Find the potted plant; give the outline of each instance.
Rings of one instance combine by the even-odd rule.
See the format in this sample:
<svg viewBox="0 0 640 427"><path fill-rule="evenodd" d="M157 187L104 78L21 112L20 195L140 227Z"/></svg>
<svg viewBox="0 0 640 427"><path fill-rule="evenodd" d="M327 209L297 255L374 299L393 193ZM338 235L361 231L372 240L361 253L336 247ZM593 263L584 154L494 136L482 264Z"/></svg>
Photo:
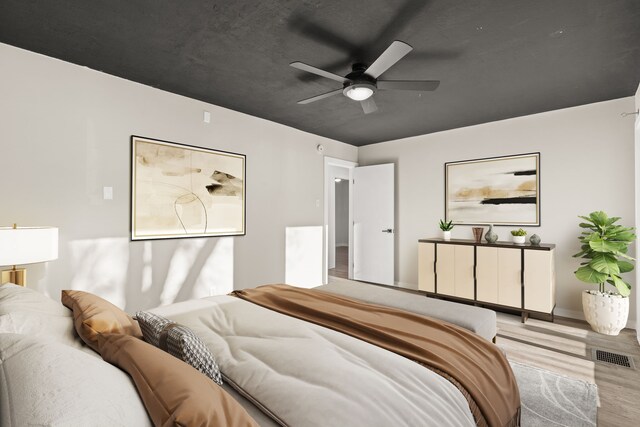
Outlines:
<svg viewBox="0 0 640 427"><path fill-rule="evenodd" d="M513 240L514 244L524 244L525 242L525 237L527 234L527 232L521 228L517 230L512 230L511 233Z"/></svg>
<svg viewBox="0 0 640 427"><path fill-rule="evenodd" d="M636 237L634 228L616 224L620 217L608 217L606 213L600 211L590 213L588 217L584 216L579 216L583 221L579 225L583 230L578 238L581 243L581 251L573 256L584 260L575 272L576 277L581 281L592 284L598 284L598 290L587 290L582 293L583 310L586 319L594 331L609 335L617 335L626 325L629 309L629 298L631 286L620 275L634 270L633 258L627 255L629 245L634 242ZM615 286L617 292L606 291L606 283Z"/></svg>
<svg viewBox="0 0 640 427"><path fill-rule="evenodd" d="M451 238L451 230L453 229L454 225L452 224L452 220L448 221L448 222L441 219L439 223L439 228L442 230L443 234L443 239L448 242Z"/></svg>

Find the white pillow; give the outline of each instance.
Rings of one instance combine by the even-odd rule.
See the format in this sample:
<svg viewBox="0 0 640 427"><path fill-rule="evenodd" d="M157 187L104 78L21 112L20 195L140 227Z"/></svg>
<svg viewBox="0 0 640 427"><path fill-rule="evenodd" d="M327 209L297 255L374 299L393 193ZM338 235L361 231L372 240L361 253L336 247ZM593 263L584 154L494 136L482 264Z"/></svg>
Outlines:
<svg viewBox="0 0 640 427"><path fill-rule="evenodd" d="M18 334L0 334L0 425L12 427L31 425L64 426L152 426L151 422L133 383L126 373L108 363L56 341L42 337L36 338Z"/></svg>
<svg viewBox="0 0 640 427"><path fill-rule="evenodd" d="M84 344L75 331L73 321L72 312L60 303L35 290L11 284L0 285L0 333L16 333L34 336L46 336L94 355L100 356Z"/></svg>
<svg viewBox="0 0 640 427"><path fill-rule="evenodd" d="M19 311L43 313L52 316L72 317L71 311L58 302L35 290L28 288L12 284L0 285L0 315L4 315L13 312Z"/></svg>

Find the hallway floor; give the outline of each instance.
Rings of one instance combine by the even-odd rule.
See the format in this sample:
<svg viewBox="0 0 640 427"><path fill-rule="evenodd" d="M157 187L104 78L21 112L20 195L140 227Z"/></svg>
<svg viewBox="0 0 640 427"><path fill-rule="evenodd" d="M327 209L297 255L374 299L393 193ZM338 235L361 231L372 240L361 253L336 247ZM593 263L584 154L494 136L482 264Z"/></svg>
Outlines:
<svg viewBox="0 0 640 427"><path fill-rule="evenodd" d="M329 276L341 278L348 279L348 261L349 248L345 246L336 247L336 263L335 268L328 270Z"/></svg>

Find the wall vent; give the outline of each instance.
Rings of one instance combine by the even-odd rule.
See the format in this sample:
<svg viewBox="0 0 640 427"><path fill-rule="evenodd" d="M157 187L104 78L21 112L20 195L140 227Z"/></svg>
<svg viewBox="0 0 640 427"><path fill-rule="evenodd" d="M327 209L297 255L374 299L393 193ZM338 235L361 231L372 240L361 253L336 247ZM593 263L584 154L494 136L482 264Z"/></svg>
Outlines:
<svg viewBox="0 0 640 427"><path fill-rule="evenodd" d="M634 365L633 360L630 356L623 354L615 353L603 350L597 349L593 349L593 361L599 362L621 366L626 368L635 369Z"/></svg>

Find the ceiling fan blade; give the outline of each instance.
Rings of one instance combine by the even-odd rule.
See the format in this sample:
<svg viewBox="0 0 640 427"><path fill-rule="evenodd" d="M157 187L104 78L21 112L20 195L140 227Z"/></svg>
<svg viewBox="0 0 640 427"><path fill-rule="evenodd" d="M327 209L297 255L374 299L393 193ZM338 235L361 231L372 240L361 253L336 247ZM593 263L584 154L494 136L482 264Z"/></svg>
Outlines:
<svg viewBox="0 0 640 427"><path fill-rule="evenodd" d="M298 101L298 104L307 104L313 102L336 95L343 92L343 89L337 89L326 93L309 98Z"/></svg>
<svg viewBox="0 0 640 427"><path fill-rule="evenodd" d="M365 114L369 114L374 112L378 109L373 97L370 97L360 102L362 107Z"/></svg>
<svg viewBox="0 0 640 427"><path fill-rule="evenodd" d="M364 73L371 77L376 78L382 74L406 55L413 49L410 45L401 41L395 40L373 63Z"/></svg>
<svg viewBox="0 0 640 427"><path fill-rule="evenodd" d="M382 80L378 80L376 84L377 88L381 90L398 90L421 91L433 91L437 89L440 85L440 81L436 80L418 81Z"/></svg>
<svg viewBox="0 0 640 427"><path fill-rule="evenodd" d="M293 62L289 65L300 70L315 74L324 77L344 83L349 81L349 79L327 71L318 68L301 62Z"/></svg>

